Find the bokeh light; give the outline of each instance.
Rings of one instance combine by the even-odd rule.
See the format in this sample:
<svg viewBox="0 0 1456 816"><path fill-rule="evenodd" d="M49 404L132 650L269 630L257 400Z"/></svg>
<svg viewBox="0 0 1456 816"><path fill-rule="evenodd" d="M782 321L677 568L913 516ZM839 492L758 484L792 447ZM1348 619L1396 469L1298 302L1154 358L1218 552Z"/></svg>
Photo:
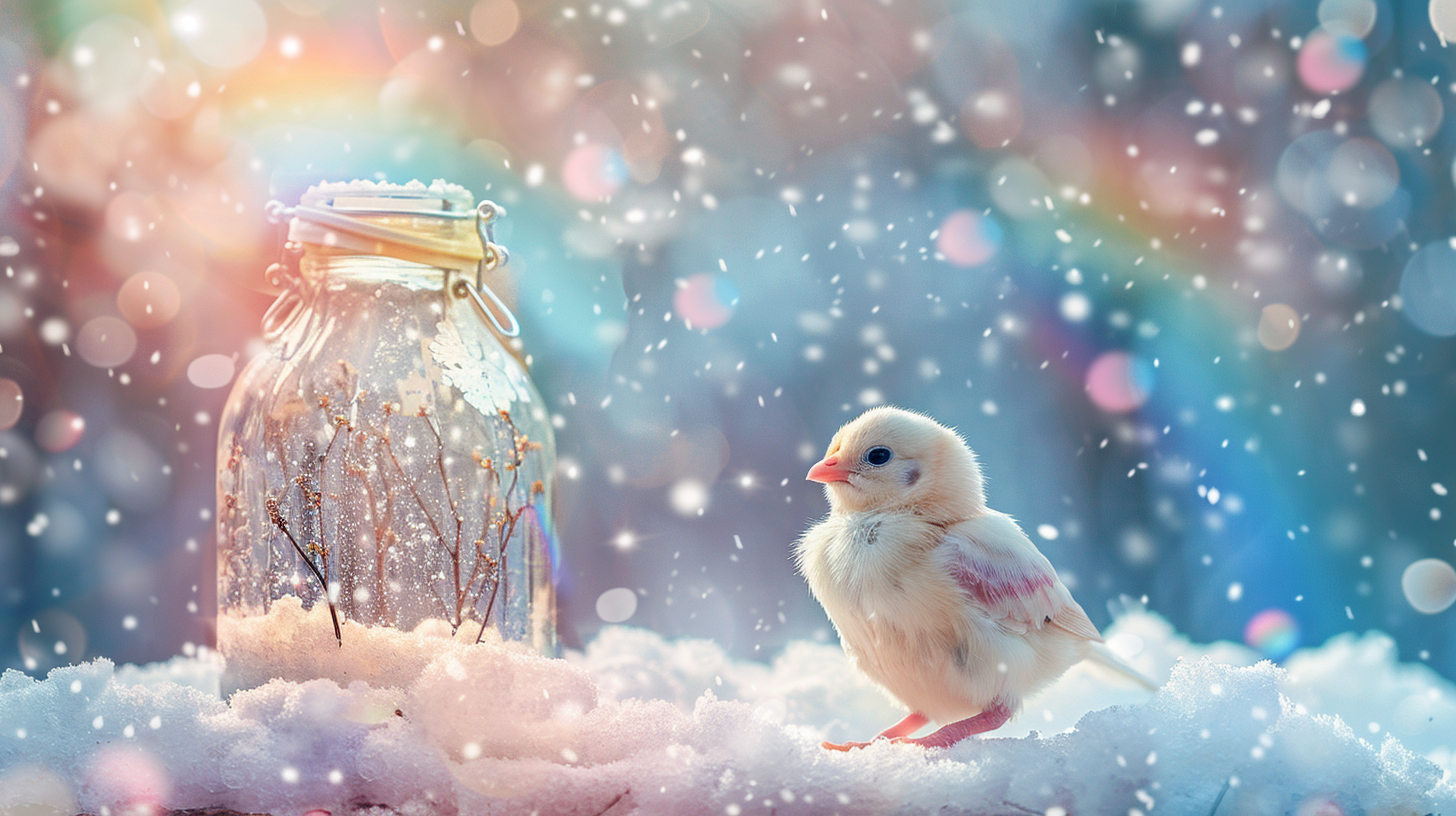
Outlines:
<svg viewBox="0 0 1456 816"><path fill-rule="evenodd" d="M1084 321L1092 314L1092 302L1086 295L1080 292L1068 292L1061 300L1059 304L1059 311L1063 318L1072 323L1079 323Z"/></svg>
<svg viewBox="0 0 1456 816"><path fill-rule="evenodd" d="M172 8L169 19L171 31L189 50L196 59L210 66L226 69L238 67L248 62L264 48L267 35L267 18L254 0L189 0Z"/></svg>
<svg viewBox="0 0 1456 816"><path fill-rule="evenodd" d="M628 179L627 166L619 152L609 147L598 144L587 144L576 148L566 158L562 167L563 184L574 197L582 201L596 201L614 196Z"/></svg>
<svg viewBox="0 0 1456 816"><path fill-rule="evenodd" d="M1119 413L1135 410L1145 404L1153 390L1153 368L1144 361L1126 352L1115 351L1105 353L1096 358L1088 370L1086 376L1086 392L1096 406L1105 411Z"/></svg>
<svg viewBox="0 0 1456 816"><path fill-rule="evenodd" d="M181 306L181 293L170 277L155 272L143 271L133 275L124 282L117 292L117 309L127 321L138 328L155 328L165 325L175 318Z"/></svg>
<svg viewBox="0 0 1456 816"><path fill-rule="evenodd" d="M986 191L999 210L1012 218L1023 219L1035 216L1043 207L1042 203L1054 190L1052 183L1037 165L1021 157L1010 157L1002 160L992 167L986 178ZM992 246L991 254L996 250Z"/></svg>
<svg viewBox="0 0 1456 816"><path fill-rule="evenodd" d="M22 387L15 381L8 378L0 377L0 430L7 430L13 427L19 420L23 412L24 401Z"/></svg>
<svg viewBox="0 0 1456 816"><path fill-rule="evenodd" d="M982 265L995 256L1002 242L1002 229L994 218L967 210L958 210L951 213L941 222L935 248L950 262L958 266L971 267Z"/></svg>
<svg viewBox="0 0 1456 816"><path fill-rule="evenodd" d="M681 516L690 516L701 515L708 505L710 500L710 494L706 485L700 480L693 478L684 478L673 484L669 492L669 502L672 509Z"/></svg>
<svg viewBox="0 0 1456 816"><path fill-rule="evenodd" d="M1288 144L1279 158L1275 179L1282 195L1289 204L1302 213L1314 217L1323 216L1341 197L1330 187L1328 169L1335 150L1344 142L1338 135L1325 130L1317 130L1300 136Z"/></svg>
<svg viewBox="0 0 1456 816"><path fill-rule="evenodd" d="M208 389L222 388L230 383L234 375L235 365L232 356L219 354L208 354L194 359L187 367L187 378L196 387Z"/></svg>
<svg viewBox="0 0 1456 816"><path fill-rule="evenodd" d="M608 623L621 623L631 618L636 612L638 603L637 596L633 590L626 588L619 587L605 591L596 599L596 614L604 621Z"/></svg>
<svg viewBox="0 0 1456 816"><path fill-rule="evenodd" d="M121 162L118 146L114 140L99 140L94 138L97 131L106 128L101 119L81 110L61 114L42 124L38 132L31 136L30 155L34 163L37 178L49 193L77 204L95 208L103 206L110 197L109 178L113 168Z"/></svg>
<svg viewBox="0 0 1456 816"><path fill-rule="evenodd" d="M84 418L75 412L64 409L55 409L42 416L36 425L35 436L37 445L47 452L58 453L66 451L79 442L85 432L86 424Z"/></svg>
<svg viewBox="0 0 1456 816"><path fill-rule="evenodd" d="M1378 12L1375 0L1321 0L1317 10L1319 21L1323 29L1342 31L1356 37L1365 38L1375 26Z"/></svg>
<svg viewBox="0 0 1456 816"><path fill-rule="evenodd" d="M1316 283L1325 291L1338 294L1349 292L1359 285L1363 277L1363 269L1358 256L1352 253L1338 250L1327 250L1318 254L1313 260L1312 271Z"/></svg>
<svg viewBox="0 0 1456 816"><path fill-rule="evenodd" d="M190 63L182 60L165 61L157 60L148 63L140 91L140 100L150 114L164 120L180 119L193 111L202 93L200 76Z"/></svg>
<svg viewBox="0 0 1456 816"><path fill-rule="evenodd" d="M1292 346L1299 334L1301 322L1300 315L1291 307L1285 304L1276 303L1265 306L1261 311L1256 334L1262 346L1271 351L1281 351Z"/></svg>
<svg viewBox="0 0 1456 816"><path fill-rule="evenodd" d="M740 297L736 286L728 278L707 273L700 273L691 276L679 284L674 291L673 304L676 315L694 328L703 329L714 329L722 327L729 321L738 305Z"/></svg>
<svg viewBox="0 0 1456 816"><path fill-rule="evenodd" d="M1436 133L1443 117L1443 105L1438 92L1428 83L1412 77L1398 77L1385 80L1371 92L1368 104L1368 113L1371 126L1382 140L1393 147L1407 148L1424 146Z"/></svg>
<svg viewBox="0 0 1456 816"><path fill-rule="evenodd" d="M1436 558L1424 558L1411 563L1402 573L1401 586L1406 599L1413 608L1424 614L1433 615L1444 611L1456 601L1456 569L1447 561Z"/></svg>
<svg viewBox="0 0 1456 816"><path fill-rule="evenodd" d="M519 28L521 18L520 9L513 0L480 0L471 9L469 23L471 34L480 43L487 46L497 46L509 40Z"/></svg>
<svg viewBox="0 0 1456 816"><path fill-rule="evenodd" d="M69 54L70 71L78 93L92 109L113 113L124 111L135 99L149 65L159 54L157 42L151 31L138 21L124 15L108 15L93 21L75 35L62 49Z"/></svg>
<svg viewBox="0 0 1456 816"><path fill-rule="evenodd" d="M87 788L93 795L118 804L129 810L156 810L173 797L170 777L163 765L152 753L137 745L113 744L100 748L91 758L86 771Z"/></svg>
<svg viewBox="0 0 1456 816"><path fill-rule="evenodd" d="M1443 46L1456 39L1456 0L1430 0L1428 9L1429 17L1432 27L1440 39Z"/></svg>
<svg viewBox="0 0 1456 816"><path fill-rule="evenodd" d="M1286 611L1276 608L1270 608L1262 611L1253 616L1245 626L1244 639L1246 644L1268 658L1277 660L1288 656L1299 645L1300 635L1297 621Z"/></svg>
<svg viewBox="0 0 1456 816"><path fill-rule="evenodd" d="M114 197L106 206L106 227L113 236L128 242L137 242L148 236L163 216L162 208L155 197L134 192L123 192Z"/></svg>
<svg viewBox="0 0 1456 816"><path fill-rule="evenodd" d="M1310 34L1301 47L1297 61L1297 72L1305 87L1318 94L1336 93L1348 90L1358 82L1363 74L1367 58L1367 50L1363 41L1353 34L1338 30L1332 31L1321 29Z"/></svg>
<svg viewBox="0 0 1456 816"><path fill-rule="evenodd" d="M962 127L970 138L978 145L989 148L1002 146L1020 133L1023 117L1019 95L1011 88L992 88L977 93L968 99L961 109Z"/></svg>
<svg viewBox="0 0 1456 816"><path fill-rule="evenodd" d="M1366 138L1351 138L1329 130L1316 130L1297 137L1285 148L1278 161L1275 178L1279 191L1287 203L1307 216L1314 231L1336 245L1354 248L1373 248L1387 243L1403 230L1409 208L1410 194L1399 186L1398 164L1382 144Z"/></svg>
<svg viewBox="0 0 1456 816"><path fill-rule="evenodd" d="M101 316L87 321L82 327L76 338L77 350L83 359L90 364L99 368L109 368L121 365L131 358L137 348L137 336L129 324L120 318L109 316Z"/></svg>
<svg viewBox="0 0 1456 816"><path fill-rule="evenodd" d="M1329 185L1343 205L1364 209L1370 209L1388 201L1399 186L1399 170L1394 156L1381 144L1370 139L1354 138L1340 144L1331 154L1327 172Z"/></svg>
<svg viewBox="0 0 1456 816"><path fill-rule="evenodd" d="M1456 335L1456 239L1429 243L1416 252L1407 262L1400 277L1399 290L1405 317L1419 329L1434 336L1445 337Z"/></svg>

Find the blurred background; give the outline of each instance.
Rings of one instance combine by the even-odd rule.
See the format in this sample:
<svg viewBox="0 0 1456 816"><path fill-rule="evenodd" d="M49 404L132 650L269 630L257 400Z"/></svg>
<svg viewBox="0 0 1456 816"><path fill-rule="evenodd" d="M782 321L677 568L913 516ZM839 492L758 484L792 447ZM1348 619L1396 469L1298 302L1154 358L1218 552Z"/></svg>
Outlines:
<svg viewBox="0 0 1456 816"><path fill-rule="evenodd" d="M987 470L990 504L1020 519L1100 626L1119 595L1141 598L1195 640L1243 640L1274 659L1347 630L1383 629L1397 638L1402 656L1456 678L1456 610L1427 614L1454 593L1456 452L1456 244L1452 241L1455 54L1441 37L1456 30L1456 0L977 0L6 0L0 6L0 666L36 672L84 658L152 661L204 645L214 604L214 451L217 419L236 371L261 348L259 319L273 297L261 273L279 254L280 235L262 210L322 180L452 180L510 209L497 235L508 248L533 376L551 405L558 438L562 639L577 647L610 621L716 640L739 656L769 658L789 639L834 637L789 560L793 540L827 509L819 486L803 479L839 424L885 402L927 412L962 431Z"/></svg>

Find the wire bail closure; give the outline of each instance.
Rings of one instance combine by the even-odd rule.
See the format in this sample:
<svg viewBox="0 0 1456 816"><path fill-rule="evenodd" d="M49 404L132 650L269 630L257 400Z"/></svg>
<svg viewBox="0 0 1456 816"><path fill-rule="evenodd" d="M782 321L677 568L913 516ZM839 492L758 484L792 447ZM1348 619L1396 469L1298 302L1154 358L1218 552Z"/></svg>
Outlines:
<svg viewBox="0 0 1456 816"><path fill-rule="evenodd" d="M519 337L520 325L516 317L509 308L484 281L485 273L508 263L510 255L505 248L494 242L493 227L495 221L506 214L505 209L486 199L476 207L476 231L482 247L482 257L477 264L475 284L462 277L455 280L451 287L452 294L458 298L469 297L483 317L502 335L509 338ZM490 299L491 306L487 306L482 292ZM498 316L505 316L504 324Z"/></svg>
<svg viewBox="0 0 1456 816"><path fill-rule="evenodd" d="M374 253L416 260L421 250L444 270L449 291L455 298L471 300L482 317L496 332L509 339L520 335L520 324L513 312L485 281L485 274L509 263L509 250L494 241L493 223L506 215L505 209L489 200L482 201L473 212L431 212L338 206L288 207L276 200L265 204L265 214L270 223L280 224L292 218L295 230L300 222L332 240L338 233L350 234L371 242ZM377 224L363 222L352 216L389 214L437 217L452 219L474 218L481 249L473 282L463 275L467 268L441 265L440 251L428 238ZM271 340L278 336L302 307L305 283L297 263L303 244L285 237L278 262L270 265L264 273L269 284L284 289L262 318L264 336ZM411 253L387 251L392 245L411 249Z"/></svg>
<svg viewBox="0 0 1456 816"><path fill-rule="evenodd" d="M261 323L264 338L271 341L277 338L299 313L304 303L303 290L305 283L297 265L302 247L289 241L285 235L280 248L279 260L265 268L264 276L267 283L282 290L279 296L264 313ZM264 206L265 217L271 225L282 225L292 216L293 210L277 200L271 200Z"/></svg>

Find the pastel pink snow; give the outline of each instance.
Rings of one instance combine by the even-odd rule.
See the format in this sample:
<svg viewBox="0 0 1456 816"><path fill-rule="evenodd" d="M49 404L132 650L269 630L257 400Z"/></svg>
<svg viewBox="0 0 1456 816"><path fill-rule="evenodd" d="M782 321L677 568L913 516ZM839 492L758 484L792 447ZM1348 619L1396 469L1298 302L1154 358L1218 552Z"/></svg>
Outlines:
<svg viewBox="0 0 1456 816"><path fill-rule="evenodd" d="M1073 668L996 735L933 752L882 743L853 754L825 754L818 742L864 733L895 718L892 706L831 644L794 642L770 663L734 660L711 641L668 641L644 629L608 628L582 652L557 661L499 643L476 648L433 634L354 629L355 636L381 635L419 669L393 686L275 681L222 702L202 689L219 681L216 664L188 657L141 669L98 660L54 671L42 682L13 671L0 678L0 810L38 801L68 813L118 811L130 802L155 798L168 808L216 806L276 814L345 813L359 801L384 805L402 813L599 813L614 801L612 813L767 813L790 814L919 812L1005 801L1039 812L1125 813L1153 798L1157 812L1205 812L1233 776L1223 807L1254 813L1331 795L1346 812L1456 812L1456 791L1445 778L1456 728L1456 689L1424 667L1396 663L1392 641L1378 634L1340 636L1321 648L1294 654L1286 672L1258 658L1239 644L1190 645L1157 616L1133 610L1107 630L1108 643L1142 672L1169 680L1153 698L1084 664ZM284 631L311 622L331 636L326 617L281 605L268 621ZM153 769L120 787L112 771L122 767ZM1411 735L1404 745L1388 732L1370 733L1372 720Z"/></svg>

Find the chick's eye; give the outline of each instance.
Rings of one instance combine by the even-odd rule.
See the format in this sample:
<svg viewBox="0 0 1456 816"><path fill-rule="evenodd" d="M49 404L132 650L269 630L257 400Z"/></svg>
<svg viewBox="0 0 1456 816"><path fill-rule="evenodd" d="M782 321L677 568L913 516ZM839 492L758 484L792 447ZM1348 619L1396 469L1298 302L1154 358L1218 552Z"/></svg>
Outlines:
<svg viewBox="0 0 1456 816"><path fill-rule="evenodd" d="M864 456L864 461L871 466L882 466L889 462L893 457L893 453L888 447L878 446L868 450Z"/></svg>

